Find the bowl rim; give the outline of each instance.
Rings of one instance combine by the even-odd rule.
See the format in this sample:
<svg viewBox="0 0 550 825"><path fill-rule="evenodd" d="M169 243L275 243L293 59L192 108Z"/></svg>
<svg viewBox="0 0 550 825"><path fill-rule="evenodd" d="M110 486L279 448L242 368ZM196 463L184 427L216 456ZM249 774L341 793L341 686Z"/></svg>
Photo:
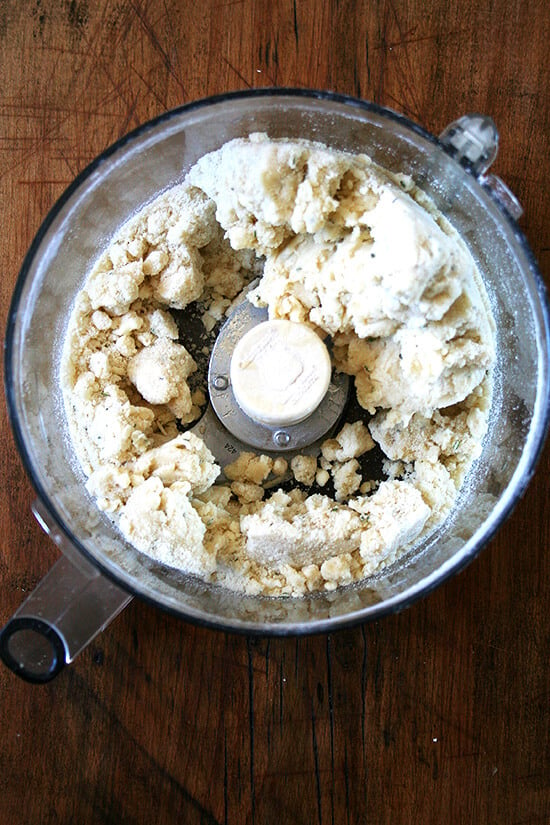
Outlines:
<svg viewBox="0 0 550 825"><path fill-rule="evenodd" d="M544 384L546 392L544 412L532 437L533 446L527 466L513 487L513 493L492 526L483 535L481 541L474 542L475 534L464 546L461 552L430 574L398 595L371 606L321 619L303 622L261 623L206 614L184 605L180 608L163 602L161 594L155 595L149 590L143 591L116 573L88 550L72 533L70 527L52 505L49 497L35 473L30 453L26 446L13 389L14 332L22 296L32 265L52 224L64 207L90 176L112 156L150 131L182 115L230 101L268 97L328 101L360 111L370 112L397 122L447 154L444 144L438 138L403 114L374 102L326 90L275 86L233 91L201 98L168 110L138 126L108 146L79 173L52 205L39 227L24 258L15 283L7 318L4 346L4 387L9 419L17 448L25 470L44 507L67 541L105 576L123 590L166 612L193 624L227 632L260 636L299 636L330 632L353 626L399 612L423 598L466 567L489 543L522 497L533 476L548 433L550 421L550 376L547 368ZM502 206L491 189L457 163L469 180L475 180L488 199L494 202L527 259L538 299L545 334L546 352L550 353L550 307L545 283L527 239L517 222Z"/></svg>

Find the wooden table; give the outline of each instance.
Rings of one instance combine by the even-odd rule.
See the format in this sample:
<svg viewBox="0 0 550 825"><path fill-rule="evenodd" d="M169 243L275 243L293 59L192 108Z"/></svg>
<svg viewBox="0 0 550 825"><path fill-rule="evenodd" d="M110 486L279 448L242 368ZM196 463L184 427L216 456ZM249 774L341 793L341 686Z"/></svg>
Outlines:
<svg viewBox="0 0 550 825"><path fill-rule="evenodd" d="M136 600L54 683L34 688L0 667L0 825L60 823L302 823L324 825L439 823L538 825L550 822L549 746L550 560L549 453L546 449L528 492L498 536L467 570L406 612L353 630L304 639L251 639L193 627ZM0 94L1 306L3 325L20 263L45 214L70 181L100 151L134 127L173 106L225 90L277 85L330 89L379 102L404 113L436 134L461 113L478 110L493 116L501 132L501 148L494 170L513 188L526 210L521 222L545 276L550 278L550 122L548 58L550 12L547 0L329 0L203 0L199 3L156 0L5 0L0 6L1 90ZM0 467L1 484L0 623L5 621L58 556L29 513L33 494L17 454L2 403Z"/></svg>

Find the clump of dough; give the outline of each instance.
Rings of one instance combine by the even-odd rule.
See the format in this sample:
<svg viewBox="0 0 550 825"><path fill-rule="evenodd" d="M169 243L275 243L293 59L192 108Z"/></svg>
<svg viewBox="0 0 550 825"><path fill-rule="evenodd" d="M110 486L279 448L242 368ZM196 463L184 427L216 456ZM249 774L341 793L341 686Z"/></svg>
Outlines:
<svg viewBox="0 0 550 825"><path fill-rule="evenodd" d="M317 470L317 456L305 455L300 454L293 457L291 461L291 469L296 481L310 487L314 482Z"/></svg>
<svg viewBox="0 0 550 825"><path fill-rule="evenodd" d="M184 433L161 446L148 451L138 458L121 466L110 464L103 465L90 476L86 487L105 511L118 514L120 528L123 534L134 546L166 564L199 574L205 569L211 572L215 566L215 556L204 551L203 542L205 527L191 503L191 499L209 489L219 475L219 468L202 440L191 433Z"/></svg>
<svg viewBox="0 0 550 825"><path fill-rule="evenodd" d="M365 526L361 535L360 548L360 555L363 562L363 575L371 575L382 563L387 564L394 560L397 554L410 545L421 533L430 516L431 510L420 492L409 482L393 480L382 483L373 495L350 502L350 507L358 513Z"/></svg>
<svg viewBox="0 0 550 825"><path fill-rule="evenodd" d="M205 526L191 504L189 496L190 486L185 482L177 482L166 488L160 478L152 476L133 490L121 512L119 524L121 531L128 541L138 549L153 556L156 560L172 567L181 568L189 573L202 576L209 575L215 568L215 556L206 552L203 543Z"/></svg>
<svg viewBox="0 0 550 825"><path fill-rule="evenodd" d="M351 423L346 423L334 438L325 440L321 446L321 454L328 462L344 462L350 459L355 459L374 448L375 444L368 429L362 421L358 421Z"/></svg>
<svg viewBox="0 0 550 825"><path fill-rule="evenodd" d="M199 160L181 184L160 195L123 225L95 264L75 304L66 339L61 375L68 421L75 450L88 479L87 489L130 543L159 562L251 594L296 595L355 582L391 563L449 514L468 469L480 451L491 400L491 370L495 354L494 325L478 271L463 241L411 180L380 168L364 155L354 155L302 140L272 140L262 134L230 142ZM221 471L200 437L178 429L197 418L205 398L200 390L191 391L188 380L196 368L171 314L201 300L199 316L211 331L246 293L253 304L267 308L269 317L304 323L331 339L334 367L354 377L357 400L367 414L322 443L319 455L295 455L290 462L291 475L300 485L324 488L332 478L334 498L300 489L265 491L288 480L288 461L245 451ZM387 479L369 478L361 457L378 445Z"/></svg>
<svg viewBox="0 0 550 825"><path fill-rule="evenodd" d="M258 455L252 452L242 452L235 461L225 466L224 471L226 477L231 480L246 481L259 485L267 478L273 467L273 459L266 455Z"/></svg>
<svg viewBox="0 0 550 825"><path fill-rule="evenodd" d="M404 327L397 330L390 336L365 339L347 335L337 337L335 343L335 358L339 369L354 376L358 402L372 415L379 409L390 410L392 421L401 422L405 425L416 412L428 418L438 409L458 403L467 398L483 380L494 359L494 345L490 324L485 317L485 309L472 303L464 294L441 320L418 327Z"/></svg>
<svg viewBox="0 0 550 825"><path fill-rule="evenodd" d="M131 261L108 270L98 269L87 283L87 291L91 305L94 310L102 309L115 315L122 315L129 311L131 304L139 297L139 288L145 277L142 264L137 261Z"/></svg>
<svg viewBox="0 0 550 825"><path fill-rule="evenodd" d="M319 565L324 581L334 581L332 573L324 577L323 566L326 561L344 555L348 571L353 564L370 573L377 567L392 558L399 549L408 546L421 532L430 514L430 509L418 491L408 482L388 481L381 485L375 494L350 501L349 506L335 504L329 497L316 494L298 502L282 492L273 494L258 512L241 518L241 529L246 538L246 551L255 561L276 569L289 565L298 568L309 563ZM332 562L325 571L334 569L336 562Z"/></svg>
<svg viewBox="0 0 550 825"><path fill-rule="evenodd" d="M351 459L342 463L338 462L331 468L335 492L335 497L336 501L348 500L361 486L362 479L359 462L355 459Z"/></svg>
<svg viewBox="0 0 550 825"><path fill-rule="evenodd" d="M325 440L321 446L321 471L332 474L336 501L343 501L348 499L361 487L362 477L360 470L360 464L356 459L374 448L375 444L367 428L361 420L351 423L347 422L335 437ZM327 475L324 483L329 480Z"/></svg>
<svg viewBox="0 0 550 825"><path fill-rule="evenodd" d="M308 497L305 501L296 503L286 494L279 492L272 496L258 513L241 518L241 528L246 538L246 550L252 558L266 566L277 568L284 564L300 567L309 563L319 564L326 558L357 548L359 541L360 519L352 510L337 507L329 497L316 495Z"/></svg>
<svg viewBox="0 0 550 825"><path fill-rule="evenodd" d="M154 405L166 404L182 422L186 423L195 417L191 395L186 379L197 367L195 362L185 347L166 338L159 338L151 345L143 348L129 359L128 366L128 377L146 401Z"/></svg>

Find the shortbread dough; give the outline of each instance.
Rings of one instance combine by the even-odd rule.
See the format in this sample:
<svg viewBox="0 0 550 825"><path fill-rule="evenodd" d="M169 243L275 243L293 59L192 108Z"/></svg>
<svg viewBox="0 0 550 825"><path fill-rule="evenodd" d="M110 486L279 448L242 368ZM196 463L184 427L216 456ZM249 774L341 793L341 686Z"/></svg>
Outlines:
<svg viewBox="0 0 550 825"><path fill-rule="evenodd" d="M331 590L371 575L400 556L448 515L468 470L481 451L491 403L491 371L495 356L494 324L480 275L463 240L410 178L387 172L364 155L336 151L318 143L254 135L230 142L199 160L181 183L158 197L116 230L107 248L100 254L77 297L67 331L60 375L70 435L90 493L134 547L160 562L215 583L253 594L300 596L308 591ZM194 378L198 367L175 320L176 312L198 306L205 335L242 299L267 308L269 317L305 324L330 344L335 368L352 376L362 414L325 440L318 455L306 453L286 459L244 452L221 474L214 457L191 427L204 408L206 398ZM382 474L372 478L362 470L371 450L382 450Z"/></svg>

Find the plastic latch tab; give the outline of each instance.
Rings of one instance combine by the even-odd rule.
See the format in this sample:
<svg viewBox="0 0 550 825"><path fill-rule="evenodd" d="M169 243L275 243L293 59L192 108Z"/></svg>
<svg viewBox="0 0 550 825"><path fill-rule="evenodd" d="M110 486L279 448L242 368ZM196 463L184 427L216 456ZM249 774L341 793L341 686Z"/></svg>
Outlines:
<svg viewBox="0 0 550 825"><path fill-rule="evenodd" d="M440 140L450 155L476 177L484 174L497 157L499 136L496 125L490 116L473 113L465 115L448 125L440 135Z"/></svg>
<svg viewBox="0 0 550 825"><path fill-rule="evenodd" d="M439 138L445 149L461 166L478 179L479 183L490 192L501 208L517 221L523 213L522 206L512 191L497 175L485 174L497 156L499 139L497 127L491 117L476 113L471 113L463 116L450 124L444 129Z"/></svg>

